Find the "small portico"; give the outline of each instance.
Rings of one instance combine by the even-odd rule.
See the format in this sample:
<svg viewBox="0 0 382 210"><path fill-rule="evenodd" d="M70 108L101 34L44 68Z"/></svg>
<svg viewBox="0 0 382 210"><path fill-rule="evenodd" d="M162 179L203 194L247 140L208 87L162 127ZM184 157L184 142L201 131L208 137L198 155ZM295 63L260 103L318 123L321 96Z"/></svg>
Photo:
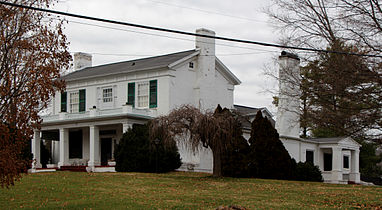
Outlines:
<svg viewBox="0 0 382 210"><path fill-rule="evenodd" d="M310 162L315 165L317 165L322 173L323 178L326 183L344 184L351 183L360 183L359 160L359 154L361 145L359 144L350 137L317 138L310 139L296 138L297 137L280 136L280 138L291 157L295 159L298 162Z"/></svg>
<svg viewBox="0 0 382 210"><path fill-rule="evenodd" d="M359 154L361 145L349 137L340 137L336 138L323 138L315 139L319 144L319 167L322 172L323 177L325 182L334 183L360 183L359 160Z"/></svg>

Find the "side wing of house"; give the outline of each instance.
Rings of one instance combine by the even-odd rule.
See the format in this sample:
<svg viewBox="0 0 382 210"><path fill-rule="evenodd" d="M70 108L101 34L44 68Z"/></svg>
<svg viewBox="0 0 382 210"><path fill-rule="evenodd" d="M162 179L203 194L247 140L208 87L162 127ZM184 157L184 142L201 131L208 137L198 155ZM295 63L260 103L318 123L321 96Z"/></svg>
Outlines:
<svg viewBox="0 0 382 210"><path fill-rule="evenodd" d="M170 110L185 104L192 105L203 110L208 110L213 111L219 103L223 107L231 109L233 108L234 93L234 86L241 83L217 57L213 56L212 59L209 63L213 62L214 64L209 70L205 70L210 67L203 65L202 59L206 59L204 55L196 54L191 57L186 58L180 62L170 66L170 71L172 71L172 76L170 79ZM204 71L212 71L205 75Z"/></svg>

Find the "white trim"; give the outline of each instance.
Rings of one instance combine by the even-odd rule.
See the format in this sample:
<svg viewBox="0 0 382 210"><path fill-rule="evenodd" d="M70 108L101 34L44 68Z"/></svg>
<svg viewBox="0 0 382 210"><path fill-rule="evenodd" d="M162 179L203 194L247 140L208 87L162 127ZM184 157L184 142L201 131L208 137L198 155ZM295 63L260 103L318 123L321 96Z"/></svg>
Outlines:
<svg viewBox="0 0 382 210"><path fill-rule="evenodd" d="M222 62L215 56L215 63L218 64L215 68L222 74L225 78L233 83L233 85L240 85L241 83L241 82ZM220 66L222 68L217 68Z"/></svg>
<svg viewBox="0 0 382 210"><path fill-rule="evenodd" d="M169 67L170 69L177 65L178 65L197 55L201 52L200 51L199 49L196 49L195 52L176 61L168 65L168 69Z"/></svg>

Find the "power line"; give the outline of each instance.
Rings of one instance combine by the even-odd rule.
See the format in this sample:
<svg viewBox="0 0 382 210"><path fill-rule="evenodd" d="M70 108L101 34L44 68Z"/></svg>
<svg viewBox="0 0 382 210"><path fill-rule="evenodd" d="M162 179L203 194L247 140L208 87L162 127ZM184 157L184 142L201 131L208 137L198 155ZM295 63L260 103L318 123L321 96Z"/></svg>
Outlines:
<svg viewBox="0 0 382 210"><path fill-rule="evenodd" d="M110 53L92 52L84 52L86 53L94 55L112 56L126 56L130 57L147 56L153 56L155 55L141 54L135 54L117 53ZM250 53L242 53L224 54L216 54L216 56L228 56L245 55L250 55L266 53L267 52L254 52ZM73 51L69 52L72 53L76 53Z"/></svg>
<svg viewBox="0 0 382 210"><path fill-rule="evenodd" d="M222 12L218 12L214 11L201 9L199 8L184 6L182 5L169 3L155 0L146 0L154 3L161 4L169 6L181 8L185 9L192 10L200 12L209 14L213 14L228 17L233 18L250 21L262 23L268 23L264 21L260 21L252 18L249 18L241 16L230 15Z"/></svg>
<svg viewBox="0 0 382 210"><path fill-rule="evenodd" d="M194 40L176 37L158 34L151 33L138 31L113 27L95 24L82 22L79 21L67 20L69 22L84 25L92 26L97 27L110 29L122 31L135 33L148 35L162 37L179 40L186 41L194 42ZM270 50L258 49L247 47L237 46L219 43L216 43L216 45L229 47L236 48L247 49L256 51L260 51L262 52L252 53L241 53L240 55L251 54L255 54L268 53L279 52L275 50ZM220 56L231 55L238 55L240 54L223 54Z"/></svg>
<svg viewBox="0 0 382 210"><path fill-rule="evenodd" d="M208 38L233 42L258 45L262 46L279 48L290 49L305 51L310 51L328 53L333 53L346 55L350 55L370 57L378 57L382 58L380 55L364 54L335 51L318 49L301 47L289 46L275 44L262 42L254 41L239 39L224 37L207 35L188 32L177 30L157 27L145 25L131 23L113 20L105 19L94 17L87 16L64 12L59 11L39 8L12 3L0 1L0 4L22 8L34 10L44 12L61 15L84 19L102 22L121 25L140 28L151 30L160 31L171 33Z"/></svg>

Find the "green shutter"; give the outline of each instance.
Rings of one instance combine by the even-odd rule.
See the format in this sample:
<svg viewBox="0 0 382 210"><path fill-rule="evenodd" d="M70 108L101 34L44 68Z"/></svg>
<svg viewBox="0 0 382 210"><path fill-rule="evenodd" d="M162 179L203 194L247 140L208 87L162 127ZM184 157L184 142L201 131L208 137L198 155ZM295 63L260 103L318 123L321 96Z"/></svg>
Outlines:
<svg viewBox="0 0 382 210"><path fill-rule="evenodd" d="M61 95L61 112L67 112L67 92L62 92Z"/></svg>
<svg viewBox="0 0 382 210"><path fill-rule="evenodd" d="M152 108L156 108L157 106L157 80L151 80L150 83L149 101L149 107Z"/></svg>
<svg viewBox="0 0 382 210"><path fill-rule="evenodd" d="M128 83L128 98L127 103L128 105L132 105L134 108L135 104L135 83Z"/></svg>
<svg viewBox="0 0 382 210"><path fill-rule="evenodd" d="M86 109L86 89L83 89L79 90L79 112L84 112Z"/></svg>

